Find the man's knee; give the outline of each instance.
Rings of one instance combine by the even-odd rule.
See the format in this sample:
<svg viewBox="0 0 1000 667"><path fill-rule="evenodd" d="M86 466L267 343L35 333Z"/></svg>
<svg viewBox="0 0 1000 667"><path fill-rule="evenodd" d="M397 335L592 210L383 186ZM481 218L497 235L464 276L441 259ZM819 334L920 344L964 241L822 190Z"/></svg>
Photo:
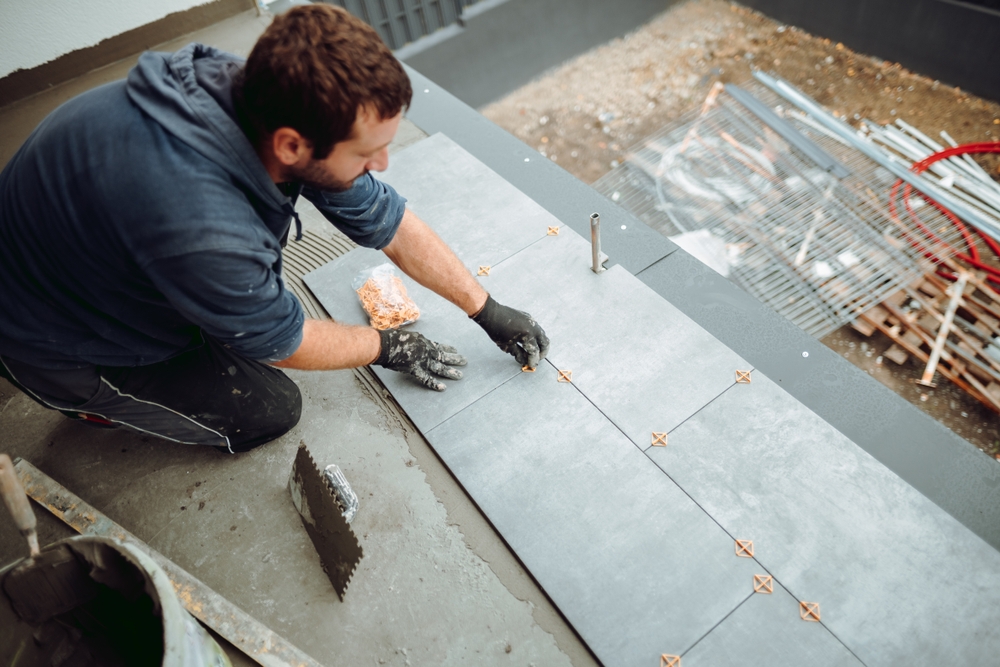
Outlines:
<svg viewBox="0 0 1000 667"><path fill-rule="evenodd" d="M253 405L247 405L240 419L243 424L227 434L230 449L234 452L246 451L281 437L293 429L300 421L302 410L302 397L298 386L280 370L273 369L274 375L268 385L266 395L259 396L257 401L252 401Z"/></svg>
<svg viewBox="0 0 1000 667"><path fill-rule="evenodd" d="M302 396L298 385L280 371L281 380L278 384L279 389L277 398L278 404L276 411L277 426L282 429L280 435L286 433L296 426L301 419L302 407Z"/></svg>

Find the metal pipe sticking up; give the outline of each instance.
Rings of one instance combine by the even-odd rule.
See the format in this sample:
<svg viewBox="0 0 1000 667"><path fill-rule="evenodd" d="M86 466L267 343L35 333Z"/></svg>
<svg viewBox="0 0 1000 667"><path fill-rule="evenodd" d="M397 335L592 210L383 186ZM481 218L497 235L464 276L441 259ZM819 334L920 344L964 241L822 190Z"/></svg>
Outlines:
<svg viewBox="0 0 1000 667"><path fill-rule="evenodd" d="M601 251L600 226L600 214L596 212L591 214L590 219L592 247L592 269L595 273L599 274L607 270L603 267L603 263L607 258Z"/></svg>

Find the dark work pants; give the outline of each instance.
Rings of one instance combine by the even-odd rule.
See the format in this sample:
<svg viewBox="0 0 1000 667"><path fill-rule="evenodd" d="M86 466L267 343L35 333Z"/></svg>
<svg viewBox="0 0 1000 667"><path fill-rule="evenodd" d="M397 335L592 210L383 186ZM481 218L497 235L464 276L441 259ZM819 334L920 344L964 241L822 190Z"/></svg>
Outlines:
<svg viewBox="0 0 1000 667"><path fill-rule="evenodd" d="M88 366L82 369L62 370L41 369L10 358L0 358L0 373L41 405L75 417L126 425L140 431L180 443L220 446L231 452L245 451L283 435L296 425L301 415L301 396L297 386L281 370L242 357L207 336L202 346L161 363L136 367Z"/></svg>

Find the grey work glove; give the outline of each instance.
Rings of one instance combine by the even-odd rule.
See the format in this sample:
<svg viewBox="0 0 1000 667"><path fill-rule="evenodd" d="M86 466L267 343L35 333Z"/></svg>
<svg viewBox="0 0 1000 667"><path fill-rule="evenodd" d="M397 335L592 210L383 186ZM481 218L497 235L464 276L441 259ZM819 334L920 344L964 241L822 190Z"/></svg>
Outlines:
<svg viewBox="0 0 1000 667"><path fill-rule="evenodd" d="M501 350L514 356L519 364L534 369L546 355L549 347L549 340L540 326L528 313L516 310L500 304L489 295L487 300L480 312L472 316L473 320L482 327L493 341Z"/></svg>
<svg viewBox="0 0 1000 667"><path fill-rule="evenodd" d="M467 362L465 358L457 353L455 348L434 342L417 332L398 329L380 330L381 348L379 356L373 363L388 369L412 375L423 386L436 391L445 391L446 385L434 376L455 380L462 379L462 372L449 366L464 366Z"/></svg>

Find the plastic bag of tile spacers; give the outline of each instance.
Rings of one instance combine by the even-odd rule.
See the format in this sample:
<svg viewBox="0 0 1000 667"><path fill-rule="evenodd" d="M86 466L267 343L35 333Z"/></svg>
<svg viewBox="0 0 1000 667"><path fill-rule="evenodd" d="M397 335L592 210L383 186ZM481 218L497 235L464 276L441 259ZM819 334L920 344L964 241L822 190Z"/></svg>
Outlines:
<svg viewBox="0 0 1000 667"><path fill-rule="evenodd" d="M352 286L358 295L361 304L368 316L372 327L379 330L394 329L414 322L420 317L420 310L408 296L406 288L393 265L386 263L362 271L353 279Z"/></svg>

